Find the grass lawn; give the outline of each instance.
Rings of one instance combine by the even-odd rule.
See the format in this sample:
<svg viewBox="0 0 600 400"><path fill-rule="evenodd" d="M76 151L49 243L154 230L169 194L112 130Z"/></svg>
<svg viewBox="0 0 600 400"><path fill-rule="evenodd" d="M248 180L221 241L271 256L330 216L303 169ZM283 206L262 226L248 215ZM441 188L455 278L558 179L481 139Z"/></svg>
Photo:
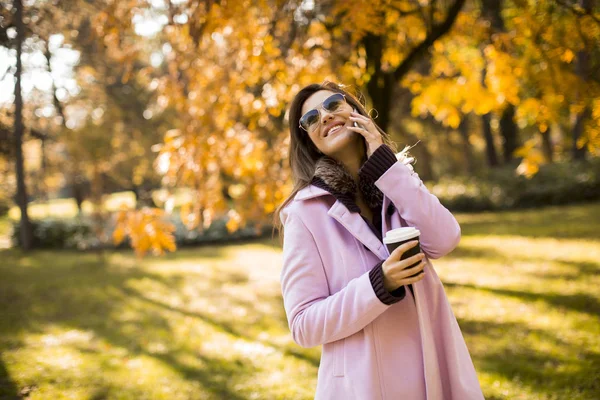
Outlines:
<svg viewBox="0 0 600 400"><path fill-rule="evenodd" d="M108 252L103 262L94 254L42 251L26 255L14 249L0 251L0 399L67 399L313 399L320 349L302 349L291 341L281 301L279 282L281 250L274 242L263 242L182 250L162 258L137 259L128 252ZM433 262L442 279L473 358L487 399L600 399L600 234L600 205L590 204L514 212L457 215L464 237L453 254Z"/></svg>

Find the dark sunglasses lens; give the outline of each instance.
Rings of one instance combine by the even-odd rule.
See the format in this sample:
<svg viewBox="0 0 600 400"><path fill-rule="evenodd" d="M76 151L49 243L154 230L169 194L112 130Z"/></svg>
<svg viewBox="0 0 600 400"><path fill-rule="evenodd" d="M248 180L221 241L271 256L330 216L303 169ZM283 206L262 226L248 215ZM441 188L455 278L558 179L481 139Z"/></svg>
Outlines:
<svg viewBox="0 0 600 400"><path fill-rule="evenodd" d="M326 99L323 103L323 108L328 111L332 112L338 110L345 101L344 96L340 94L335 94Z"/></svg>
<svg viewBox="0 0 600 400"><path fill-rule="evenodd" d="M305 130L308 132L311 130L311 127L318 123L319 118L319 114L317 110L313 109L308 112L301 117L300 122L300 126Z"/></svg>

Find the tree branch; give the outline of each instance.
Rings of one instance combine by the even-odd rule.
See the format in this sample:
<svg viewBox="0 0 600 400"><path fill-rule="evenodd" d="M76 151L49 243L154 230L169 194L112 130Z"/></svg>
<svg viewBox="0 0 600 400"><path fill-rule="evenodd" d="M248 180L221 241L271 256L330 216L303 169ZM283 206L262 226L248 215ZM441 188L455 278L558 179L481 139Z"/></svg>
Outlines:
<svg viewBox="0 0 600 400"><path fill-rule="evenodd" d="M395 81L399 81L402 76L404 76L416 61L420 55L428 49L434 42L445 34L450 30L465 2L465 0L456 0L449 10L446 19L441 24L437 25L434 24L431 31L424 40L424 41L414 48L396 69L393 73Z"/></svg>

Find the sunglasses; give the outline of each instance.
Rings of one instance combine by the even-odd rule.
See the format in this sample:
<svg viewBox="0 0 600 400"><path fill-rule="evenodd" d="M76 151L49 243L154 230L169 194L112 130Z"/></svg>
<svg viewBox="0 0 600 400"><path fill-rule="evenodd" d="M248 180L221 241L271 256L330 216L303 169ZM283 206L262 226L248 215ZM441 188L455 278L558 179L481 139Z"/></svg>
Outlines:
<svg viewBox="0 0 600 400"><path fill-rule="evenodd" d="M320 106L311 110L307 112L300 118L299 123L299 127L307 132L311 132L316 129L319 125L321 120L320 107L329 113L333 113L338 112L344 103L346 103L345 95L337 93L329 97L324 100Z"/></svg>

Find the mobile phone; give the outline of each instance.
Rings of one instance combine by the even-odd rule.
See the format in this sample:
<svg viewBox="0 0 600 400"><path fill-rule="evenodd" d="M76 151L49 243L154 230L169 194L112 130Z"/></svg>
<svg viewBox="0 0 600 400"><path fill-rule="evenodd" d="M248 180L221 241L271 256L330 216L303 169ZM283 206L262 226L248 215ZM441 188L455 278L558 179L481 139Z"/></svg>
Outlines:
<svg viewBox="0 0 600 400"><path fill-rule="evenodd" d="M360 126L355 120L353 124L355 126L353 127L362 128L361 124ZM357 110L354 108L353 109L353 110L356 114Z"/></svg>

